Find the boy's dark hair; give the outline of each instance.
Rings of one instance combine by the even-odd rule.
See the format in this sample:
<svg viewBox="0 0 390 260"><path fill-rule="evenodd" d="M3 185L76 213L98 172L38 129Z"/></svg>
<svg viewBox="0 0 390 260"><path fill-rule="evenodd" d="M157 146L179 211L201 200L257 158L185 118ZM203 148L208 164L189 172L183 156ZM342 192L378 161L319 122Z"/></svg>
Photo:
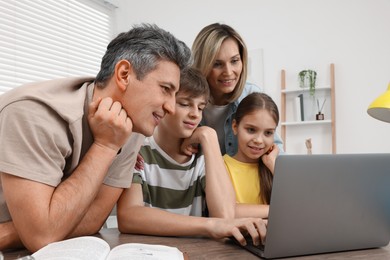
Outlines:
<svg viewBox="0 0 390 260"><path fill-rule="evenodd" d="M210 92L208 83L206 79L198 69L191 67L182 71L180 78L180 87L178 92L181 93L183 92L187 94L192 98L203 96L204 96L207 102L209 99Z"/></svg>

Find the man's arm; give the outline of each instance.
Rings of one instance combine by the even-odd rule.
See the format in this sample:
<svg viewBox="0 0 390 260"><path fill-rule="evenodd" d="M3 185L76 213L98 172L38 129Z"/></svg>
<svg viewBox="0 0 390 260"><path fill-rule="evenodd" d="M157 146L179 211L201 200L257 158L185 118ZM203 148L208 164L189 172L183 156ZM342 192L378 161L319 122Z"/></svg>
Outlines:
<svg viewBox="0 0 390 260"><path fill-rule="evenodd" d="M103 184L96 198L85 215L82 220L67 238L75 237L85 235L93 234L97 232L101 227L104 223L106 219L119 197L123 189L115 188L108 186ZM0 251L10 249L22 248L23 244L20 239L18 234L12 221L8 221L10 222L0 223Z"/></svg>
<svg viewBox="0 0 390 260"><path fill-rule="evenodd" d="M130 188L124 190L118 202L117 207L118 227L121 233L127 233L166 236L203 236L218 239L233 236L244 245L245 241L243 233L249 233L252 237L254 241L264 240L266 231L265 224L260 218L249 218L233 219L213 218L199 217L176 214L160 209L145 207L143 201L142 188L140 184L133 183Z"/></svg>
<svg viewBox="0 0 390 260"><path fill-rule="evenodd" d="M20 239L12 221L1 223L0 224L0 251L8 249L14 249L23 247L23 245Z"/></svg>
<svg viewBox="0 0 390 260"><path fill-rule="evenodd" d="M69 178L56 187L52 187L48 185L7 174L2 173L2 183L4 191L4 195L15 226L23 243L29 250L34 251L51 242L60 240L66 237L81 221L97 195L98 191L102 184L105 175L112 160L115 155L108 156L110 151L107 151L101 147L93 145L80 164Z"/></svg>
<svg viewBox="0 0 390 260"><path fill-rule="evenodd" d="M99 191L97 196L80 222L67 238L89 235L97 233L101 228L104 224L110 213L117 202L123 190L122 188L117 188L109 186L103 184Z"/></svg>
<svg viewBox="0 0 390 260"><path fill-rule="evenodd" d="M94 142L70 177L55 187L11 175L5 173L1 174L4 195L16 229L24 245L31 251L35 251L51 242L61 240L70 235L72 231L79 232L78 226L87 214L98 194L105 176L118 151L126 142L132 131L132 124L126 113L122 108L119 102L113 102L111 98L106 98L91 103L88 116L89 124L94 136ZM96 232L100 223L91 222L81 229L86 229L90 232ZM113 207L114 203L110 205L101 205L104 219L107 215L106 210ZM115 191L112 200L117 198Z"/></svg>

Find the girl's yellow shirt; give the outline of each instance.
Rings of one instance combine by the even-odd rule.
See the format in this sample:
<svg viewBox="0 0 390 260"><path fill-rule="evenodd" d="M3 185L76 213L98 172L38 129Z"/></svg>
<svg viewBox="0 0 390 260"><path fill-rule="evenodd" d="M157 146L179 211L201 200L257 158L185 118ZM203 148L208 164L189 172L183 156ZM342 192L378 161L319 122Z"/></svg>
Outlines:
<svg viewBox="0 0 390 260"><path fill-rule="evenodd" d="M223 158L231 179L236 193L236 197L237 203L262 204L264 204L260 197L260 182L258 168L259 167L258 163L244 163L237 160L227 154L224 154Z"/></svg>

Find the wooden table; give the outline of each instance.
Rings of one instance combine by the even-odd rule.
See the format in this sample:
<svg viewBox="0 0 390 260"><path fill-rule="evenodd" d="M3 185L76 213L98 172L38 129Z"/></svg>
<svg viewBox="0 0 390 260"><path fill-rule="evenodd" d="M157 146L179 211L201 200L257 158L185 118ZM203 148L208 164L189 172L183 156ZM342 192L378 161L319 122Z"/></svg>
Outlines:
<svg viewBox="0 0 390 260"><path fill-rule="evenodd" d="M112 248L115 246L126 243L133 243L158 244L177 247L180 250L188 255L190 260L199 259L237 259L242 260L259 259L256 256L234 244L230 240L220 241L204 238L188 238L148 236L122 234L116 229L104 229L96 236L102 238L108 242ZM286 258L289 259L309 260L326 259L338 260L345 259L362 259L379 260L390 259L390 245L383 248L363 250L343 252L339 253L323 254L298 257ZM13 251L3 252L5 260L13 260L30 254L27 250L19 250Z"/></svg>

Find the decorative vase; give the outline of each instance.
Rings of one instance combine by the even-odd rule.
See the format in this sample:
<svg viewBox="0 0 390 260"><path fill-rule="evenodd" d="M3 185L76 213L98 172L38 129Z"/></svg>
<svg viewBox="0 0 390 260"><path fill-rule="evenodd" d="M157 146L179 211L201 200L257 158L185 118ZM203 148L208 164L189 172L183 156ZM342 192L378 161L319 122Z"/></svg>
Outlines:
<svg viewBox="0 0 390 260"><path fill-rule="evenodd" d="M317 74L316 71L312 70L304 70L300 72L299 73L299 86L302 88L309 88L310 95L314 97L315 91L316 78Z"/></svg>

